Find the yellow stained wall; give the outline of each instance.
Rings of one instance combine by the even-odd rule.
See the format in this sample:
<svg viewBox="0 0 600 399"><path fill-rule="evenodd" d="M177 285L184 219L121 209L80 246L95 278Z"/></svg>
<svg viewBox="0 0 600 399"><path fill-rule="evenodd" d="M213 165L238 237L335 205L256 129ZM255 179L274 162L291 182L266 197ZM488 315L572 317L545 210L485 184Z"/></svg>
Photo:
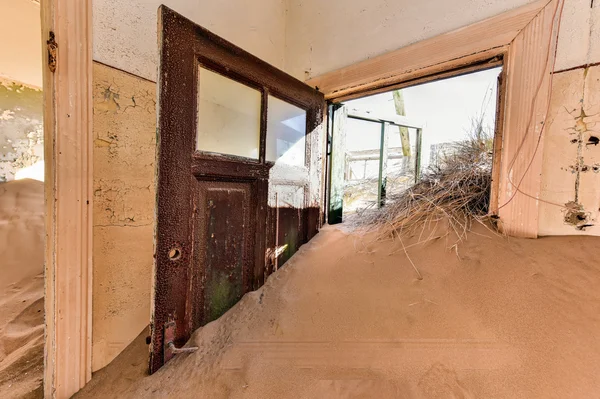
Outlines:
<svg viewBox="0 0 600 399"><path fill-rule="evenodd" d="M587 0L565 0L561 23L551 102L543 138L543 157L542 180L539 207L539 235L600 235L600 145L594 144L596 137L600 137L600 87L600 66L589 66L600 62L600 31L597 27L600 20L600 1L591 2Z"/></svg>
<svg viewBox="0 0 600 399"><path fill-rule="evenodd" d="M36 88L42 88L42 52L40 6L38 2L23 0L0 0L0 38L0 76L8 79L17 81Z"/></svg>
<svg viewBox="0 0 600 399"><path fill-rule="evenodd" d="M150 295L153 261L153 229L155 197L154 174L156 139L156 87L155 83L95 62L93 68L94 196L93 239L93 305L92 362L94 371L104 367L131 342L150 321Z"/></svg>
<svg viewBox="0 0 600 399"><path fill-rule="evenodd" d="M544 139L544 152L540 201L539 235L574 235L579 234L600 235L600 145L597 141L600 137L600 66L595 66L556 73L553 78L553 91Z"/></svg>

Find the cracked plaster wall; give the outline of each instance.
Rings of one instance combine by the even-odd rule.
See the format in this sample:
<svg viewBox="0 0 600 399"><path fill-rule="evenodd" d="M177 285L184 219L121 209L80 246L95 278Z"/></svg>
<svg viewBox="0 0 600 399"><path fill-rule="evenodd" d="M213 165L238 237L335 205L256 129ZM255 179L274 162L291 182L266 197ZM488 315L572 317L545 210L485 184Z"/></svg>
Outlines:
<svg viewBox="0 0 600 399"><path fill-rule="evenodd" d="M564 235L579 234L600 235L600 148L599 144L600 134L600 67L596 66L554 74L552 101L544 139L544 147L539 225L540 235Z"/></svg>
<svg viewBox="0 0 600 399"><path fill-rule="evenodd" d="M286 37L285 68L287 72L300 79L307 79L379 55L404 47L408 45L470 24L529 3L534 0L427 0L413 1L372 0L367 2L362 0L288 0L288 11L286 15Z"/></svg>
<svg viewBox="0 0 600 399"><path fill-rule="evenodd" d="M107 364L130 343L150 321L151 284L153 261L153 233L155 193L154 174L156 139L156 87L154 83L98 63L94 63L93 70L94 195L93 236L93 315L92 354L93 370L97 370Z"/></svg>
<svg viewBox="0 0 600 399"><path fill-rule="evenodd" d="M43 159L43 95L41 90L27 86L21 83L0 78L0 182L13 180L17 171L30 166Z"/></svg>
<svg viewBox="0 0 600 399"><path fill-rule="evenodd" d="M94 42L93 59L156 82L158 58L157 35L157 10L160 4L164 4L198 24L277 67L283 68L285 45L285 0L229 0L225 1L205 0L155 0L133 1L93 0L93 28Z"/></svg>
<svg viewBox="0 0 600 399"><path fill-rule="evenodd" d="M600 0L565 0L564 8L558 45L550 108L544 135L542 182L539 206L539 235L570 235L575 234L600 235L600 161L600 147L597 141L600 135L600 66L593 66L600 62Z"/></svg>
<svg viewBox="0 0 600 399"><path fill-rule="evenodd" d="M0 35L4 40L0 40L0 182L14 179L17 171L30 166L43 159L43 95L40 89L42 85L42 65L40 8L39 4L28 0L0 0Z"/></svg>

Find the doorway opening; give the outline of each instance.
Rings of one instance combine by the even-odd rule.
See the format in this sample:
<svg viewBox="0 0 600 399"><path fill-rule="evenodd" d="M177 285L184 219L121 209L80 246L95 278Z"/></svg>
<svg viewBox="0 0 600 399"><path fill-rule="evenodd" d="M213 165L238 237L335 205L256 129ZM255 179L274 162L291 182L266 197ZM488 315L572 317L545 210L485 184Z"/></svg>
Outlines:
<svg viewBox="0 0 600 399"><path fill-rule="evenodd" d="M43 398L44 338L44 254L45 240L44 217L44 139L43 118L44 102L42 90L42 57L40 3L29 0L0 0L4 19L0 27L0 33L5 39L0 44L0 276L0 366L0 397L18 397Z"/></svg>
<svg viewBox="0 0 600 399"><path fill-rule="evenodd" d="M451 77L431 81L373 95L338 102L330 106L330 120L328 158L329 188L327 221L331 224L340 223L393 203L424 177L432 181L451 167L466 167L465 155L477 160L477 167L485 169L488 176L481 183L486 190L485 209L489 210L493 188L494 161L501 150L501 132L502 66L491 67L484 67L474 72L455 74Z"/></svg>

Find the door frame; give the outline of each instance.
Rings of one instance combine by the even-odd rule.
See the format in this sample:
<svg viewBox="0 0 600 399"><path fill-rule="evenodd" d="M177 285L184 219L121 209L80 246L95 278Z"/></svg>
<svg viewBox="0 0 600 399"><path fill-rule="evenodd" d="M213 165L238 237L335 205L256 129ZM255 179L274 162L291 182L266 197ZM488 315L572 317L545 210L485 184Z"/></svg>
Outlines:
<svg viewBox="0 0 600 399"><path fill-rule="evenodd" d="M78 391L91 379L92 290L92 225L93 189L92 150L93 146L92 123L92 0L47 0L40 3L42 32L44 116L45 192L45 307L44 386L44 398L68 398Z"/></svg>
<svg viewBox="0 0 600 399"><path fill-rule="evenodd" d="M323 92L326 99L332 102L345 100L397 89L463 73L503 61L504 68L503 75L504 104L501 139L495 146L495 153L501 152L501 159L494 162L493 176L497 178L491 194L491 204L496 206L490 210L499 217L499 226L508 235L533 238L538 236L539 197L541 190L541 177L544 127L551 97L552 75L564 0L540 0L457 30L309 79L307 83Z"/></svg>
<svg viewBox="0 0 600 399"><path fill-rule="evenodd" d="M386 197L388 150L388 144L390 133L390 126L415 129L415 151L414 166L415 170L414 183L418 183L421 177L420 169L423 126L419 123L415 122L404 116L369 113L358 110L349 110L347 105L339 103L330 104L329 114L330 122L327 133L328 141L327 157L326 164L328 169L324 171L328 184L327 195L324 201L324 208L328 224L338 224L343 222L344 197L344 187L346 180L347 165L345 148L346 136L345 131L348 119L359 120L380 125L380 129L378 179L377 208L384 206Z"/></svg>

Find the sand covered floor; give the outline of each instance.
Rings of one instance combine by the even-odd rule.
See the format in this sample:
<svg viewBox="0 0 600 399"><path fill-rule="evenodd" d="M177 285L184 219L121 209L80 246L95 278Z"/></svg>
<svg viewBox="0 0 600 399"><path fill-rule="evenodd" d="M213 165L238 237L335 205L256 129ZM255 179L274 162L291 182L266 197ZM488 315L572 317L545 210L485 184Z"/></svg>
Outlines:
<svg viewBox="0 0 600 399"><path fill-rule="evenodd" d="M42 382L43 374L43 358L44 288L43 270L44 264L44 183L36 180L25 179L0 184L0 398L43 398Z"/></svg>
<svg viewBox="0 0 600 399"><path fill-rule="evenodd" d="M496 236L479 225L457 249L445 237L412 247L416 238L404 242L411 258L425 278L418 280L398 241L373 242L373 237L348 234L329 226L301 250L259 290L248 295L222 318L198 330L188 345L199 346L199 351L190 355L179 355L153 376L145 376L147 349L144 342L146 331L112 364L95 374L91 384L75 397L87 398L429 398L597 398L600 392L600 239L589 237L558 237L535 240L509 239Z"/></svg>

